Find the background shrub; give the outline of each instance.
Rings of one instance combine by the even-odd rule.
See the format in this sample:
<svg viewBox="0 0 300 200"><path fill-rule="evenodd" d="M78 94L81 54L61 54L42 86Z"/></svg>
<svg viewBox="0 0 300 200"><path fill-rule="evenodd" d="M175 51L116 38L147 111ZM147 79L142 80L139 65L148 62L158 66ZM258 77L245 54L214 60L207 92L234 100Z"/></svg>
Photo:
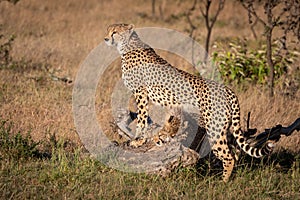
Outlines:
<svg viewBox="0 0 300 200"><path fill-rule="evenodd" d="M236 40L236 41L229 43L229 47L223 47L225 46L219 43L216 43L216 47L221 50L213 52L213 60L218 67L222 78L224 82L228 84L243 85L246 83L256 84L260 84L264 85L267 84L269 69L267 64L266 53L266 45L262 45L261 49L256 49L250 48L246 41ZM273 45L273 57L275 72L275 82L292 68L292 65L296 56L296 52L290 52L283 56L277 53L280 51L280 47L276 41Z"/></svg>

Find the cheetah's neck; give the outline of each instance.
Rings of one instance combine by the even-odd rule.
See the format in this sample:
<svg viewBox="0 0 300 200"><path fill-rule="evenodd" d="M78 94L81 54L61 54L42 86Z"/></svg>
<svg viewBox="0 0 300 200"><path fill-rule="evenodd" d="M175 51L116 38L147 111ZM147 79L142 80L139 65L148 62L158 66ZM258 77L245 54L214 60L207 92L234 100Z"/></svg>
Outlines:
<svg viewBox="0 0 300 200"><path fill-rule="evenodd" d="M131 34L131 35L128 40L122 43L118 48L120 54L123 55L133 50L142 49L146 49L151 48L150 46L145 43L140 39L135 31Z"/></svg>

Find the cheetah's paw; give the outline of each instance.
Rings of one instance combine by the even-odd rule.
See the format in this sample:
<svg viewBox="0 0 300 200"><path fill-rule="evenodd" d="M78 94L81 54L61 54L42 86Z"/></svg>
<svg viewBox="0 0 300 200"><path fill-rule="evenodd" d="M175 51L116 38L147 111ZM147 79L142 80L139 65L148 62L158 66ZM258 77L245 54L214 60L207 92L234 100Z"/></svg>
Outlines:
<svg viewBox="0 0 300 200"><path fill-rule="evenodd" d="M136 148L141 146L145 144L147 140L145 139L147 138L141 137L135 139L131 141L130 140L129 146Z"/></svg>

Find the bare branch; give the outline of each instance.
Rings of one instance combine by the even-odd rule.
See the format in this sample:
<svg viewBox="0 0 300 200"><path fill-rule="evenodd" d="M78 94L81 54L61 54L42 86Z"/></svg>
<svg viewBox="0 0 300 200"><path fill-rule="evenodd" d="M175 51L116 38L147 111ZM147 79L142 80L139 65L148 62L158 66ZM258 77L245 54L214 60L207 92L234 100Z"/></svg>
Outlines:
<svg viewBox="0 0 300 200"><path fill-rule="evenodd" d="M152 0L152 5L151 3L152 7L152 17L156 16L155 15L155 5L156 1L154 0Z"/></svg>
<svg viewBox="0 0 300 200"><path fill-rule="evenodd" d="M190 34L190 38L191 36L193 39L193 34L196 28L196 27L193 23L190 17L192 13L195 9L196 8L197 0L194 0L193 6L188 10L186 14L187 20L191 28Z"/></svg>
<svg viewBox="0 0 300 200"><path fill-rule="evenodd" d="M207 0L203 2L204 6L204 10L200 3L200 10L201 14L204 18L207 31L207 34L205 47L206 53L204 57L204 61L206 64L208 56L210 39L213 27L220 13L223 9L225 4L225 0L219 0L218 3L218 8L214 16L212 17L210 17L210 10L212 1L211 0Z"/></svg>
<svg viewBox="0 0 300 200"><path fill-rule="evenodd" d="M257 130L256 128L252 129L250 127L250 116L251 112L248 112L246 124L246 131L244 133L244 137L248 138L254 135L255 133L256 135Z"/></svg>
<svg viewBox="0 0 300 200"><path fill-rule="evenodd" d="M200 4L199 8L200 8L201 15L205 18L206 18L206 14L203 10L202 6Z"/></svg>
<svg viewBox="0 0 300 200"><path fill-rule="evenodd" d="M266 143L267 141L271 141L278 142L282 135L289 136L295 131L299 131L300 129L300 119L299 117L296 121L289 126L288 127L284 127L281 125L280 124L273 127L269 129L266 129L265 132L258 134L260 135L250 137L247 141L248 142L253 146L256 147L260 147Z"/></svg>
<svg viewBox="0 0 300 200"><path fill-rule="evenodd" d="M258 20L257 17L254 22L254 23L251 24L250 27L251 30L256 41L257 38L257 35L254 28L257 24Z"/></svg>
<svg viewBox="0 0 300 200"><path fill-rule="evenodd" d="M252 24L251 16L253 15L257 20L265 26L267 25L265 21L259 16L258 15L255 10L254 8L254 4L253 6L254 2L252 1L246 1L242 0L241 3L243 7L247 10L248 10L249 14L249 23Z"/></svg>
<svg viewBox="0 0 300 200"><path fill-rule="evenodd" d="M220 0L218 5L218 9L215 15L212 17L210 27L212 28L214 25L217 19L217 18L222 10L223 10L225 2L225 0Z"/></svg>

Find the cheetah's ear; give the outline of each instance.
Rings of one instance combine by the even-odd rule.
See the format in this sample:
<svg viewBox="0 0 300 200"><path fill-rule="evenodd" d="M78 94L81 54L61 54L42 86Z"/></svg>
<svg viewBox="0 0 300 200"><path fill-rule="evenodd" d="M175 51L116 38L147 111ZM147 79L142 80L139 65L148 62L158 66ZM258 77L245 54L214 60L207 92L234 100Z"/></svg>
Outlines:
<svg viewBox="0 0 300 200"><path fill-rule="evenodd" d="M128 30L133 30L134 29L134 25L133 24L129 24L128 26Z"/></svg>

